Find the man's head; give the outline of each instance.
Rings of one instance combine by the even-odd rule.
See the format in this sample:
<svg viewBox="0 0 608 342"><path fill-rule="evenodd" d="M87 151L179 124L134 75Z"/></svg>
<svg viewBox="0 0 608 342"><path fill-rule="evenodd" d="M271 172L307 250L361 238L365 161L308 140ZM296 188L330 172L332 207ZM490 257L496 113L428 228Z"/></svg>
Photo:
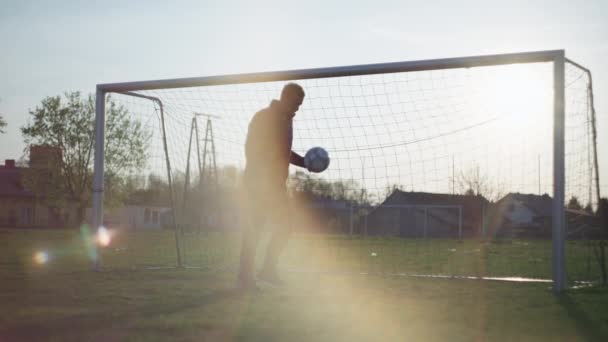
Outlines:
<svg viewBox="0 0 608 342"><path fill-rule="evenodd" d="M287 113L294 115L297 111L302 103L305 96L305 92L301 86L295 83L287 83L283 88L281 93L280 102L282 103L283 107Z"/></svg>

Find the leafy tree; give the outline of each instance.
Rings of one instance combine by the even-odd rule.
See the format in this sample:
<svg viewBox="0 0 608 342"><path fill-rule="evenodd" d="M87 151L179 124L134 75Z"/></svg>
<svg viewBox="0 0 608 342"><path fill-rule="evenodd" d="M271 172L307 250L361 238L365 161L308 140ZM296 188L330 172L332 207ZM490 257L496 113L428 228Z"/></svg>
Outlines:
<svg viewBox="0 0 608 342"><path fill-rule="evenodd" d="M149 205L170 206L170 193L168 183L161 176L154 174L148 175L144 185L141 180L135 180L133 177L129 178L125 185L125 191L126 197L124 200L130 204L139 205Z"/></svg>
<svg viewBox="0 0 608 342"><path fill-rule="evenodd" d="M77 205L79 222L84 218L84 210L90 204L92 186L94 141L95 98L92 94L84 97L78 92L67 92L62 96L47 97L33 110L29 110L30 120L21 130L25 142L28 148L34 145L46 145L60 149L61 155L46 171L32 170L30 175L26 179L33 191L44 194L44 199L49 205L65 209L66 200L76 201ZM146 147L150 134L139 121L131 119L127 109L114 102L108 95L106 99L105 158L105 182L104 187L106 204L113 206L120 202L125 195L122 191L125 184L125 175L140 169L145 165L147 157ZM47 179L41 178L40 171L51 176Z"/></svg>
<svg viewBox="0 0 608 342"><path fill-rule="evenodd" d="M6 128L7 124L2 115L0 113L0 133L5 133L4 128L5 126Z"/></svg>
<svg viewBox="0 0 608 342"><path fill-rule="evenodd" d="M582 209L582 206L576 196L572 196L569 201L567 205L567 208L571 209L580 210Z"/></svg>
<svg viewBox="0 0 608 342"><path fill-rule="evenodd" d="M6 128L7 124L6 122L0 114L0 133L5 133L4 128L5 126Z"/></svg>
<svg viewBox="0 0 608 342"><path fill-rule="evenodd" d="M336 200L343 200L355 202L361 204L368 204L371 200L369 195L365 189L364 189L354 181L350 180L342 180L328 181L310 174L299 171L298 170L295 175L290 177L289 182L290 188L297 192L309 193Z"/></svg>

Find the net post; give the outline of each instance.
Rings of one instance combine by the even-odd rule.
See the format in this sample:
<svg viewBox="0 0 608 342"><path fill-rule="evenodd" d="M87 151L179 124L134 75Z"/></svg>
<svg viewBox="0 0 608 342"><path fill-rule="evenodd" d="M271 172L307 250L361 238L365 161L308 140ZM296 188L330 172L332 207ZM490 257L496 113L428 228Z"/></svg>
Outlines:
<svg viewBox="0 0 608 342"><path fill-rule="evenodd" d="M459 240L462 240L462 206L461 204L458 208L459 213L458 230L458 234Z"/></svg>
<svg viewBox="0 0 608 342"><path fill-rule="evenodd" d="M92 196L92 205L91 230L96 234L98 230L103 224L103 208L104 186L104 158L105 136L105 101L106 93L98 87L96 91L95 126L95 140L94 163L94 170ZM92 244L93 252L93 269L97 271L101 269L101 258L99 253L96 248L96 243Z"/></svg>
<svg viewBox="0 0 608 342"><path fill-rule="evenodd" d="M427 234L428 216L428 208L425 207L424 210L424 221L423 232L424 238L427 238Z"/></svg>
<svg viewBox="0 0 608 342"><path fill-rule="evenodd" d="M480 234L482 239L484 239L486 234L485 217L486 213L485 212L485 204L482 203L481 205L481 209L480 226L481 224L480 230Z"/></svg>
<svg viewBox="0 0 608 342"><path fill-rule="evenodd" d="M554 190L552 208L552 266L553 290L556 294L562 292L566 287L565 252L564 244L565 238L565 215L564 211L565 183L565 55L563 50L556 52L553 63L554 103L554 128L553 140L554 165L553 178Z"/></svg>
<svg viewBox="0 0 608 342"><path fill-rule="evenodd" d="M177 208L175 202L176 201L174 192L170 161L167 142L167 138L165 121L164 108L162 101L160 99L156 99L159 106L161 122L162 135L163 147L165 155L165 159L170 197L171 206L173 209L172 221L173 225L176 249L177 267L182 268L183 266L181 249L179 239L179 234L177 222Z"/></svg>
<svg viewBox="0 0 608 342"><path fill-rule="evenodd" d="M349 232L350 238L353 238L354 230L354 207L352 202L351 201L349 208Z"/></svg>

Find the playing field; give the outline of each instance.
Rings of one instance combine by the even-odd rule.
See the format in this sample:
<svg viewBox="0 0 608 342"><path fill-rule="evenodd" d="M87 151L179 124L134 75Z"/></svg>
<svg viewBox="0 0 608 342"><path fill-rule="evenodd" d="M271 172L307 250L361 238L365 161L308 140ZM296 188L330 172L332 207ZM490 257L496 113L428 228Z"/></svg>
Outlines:
<svg viewBox="0 0 608 342"><path fill-rule="evenodd" d="M386 237L368 237L320 234L294 234L281 261L282 268L293 271L359 274L401 275L464 277L516 277L551 280L552 242L547 239L501 239L493 240L463 239L421 239ZM172 231L145 231L124 233L119 231L113 234L111 246L101 249L101 259L104 267L112 269L163 267L174 267L177 262L176 241ZM185 266L206 269L233 269L238 265L240 233L182 232L178 237L182 262ZM573 240L566 242L568 279L572 282L592 282L600 279L600 271L593 249L594 242L587 240ZM260 241L260 263L269 234L263 234ZM82 236L72 236L72 242L79 248L78 239L82 240ZM89 267L87 259L85 263L84 267Z"/></svg>
<svg viewBox="0 0 608 342"><path fill-rule="evenodd" d="M232 292L238 235L194 234L181 236L184 263L197 268L181 269L166 267L175 265L175 241L169 231L150 234L119 234L102 253L104 271L90 272L90 258L95 254L87 248L80 231L2 230L0 234L0 302L0 341L27 340L254 340L352 341L407 340L608 340L608 290L600 287L582 287L555 297L550 290L550 283L529 283L468 279L432 278L428 275L471 275L546 278L550 276L550 243L546 241L513 241L497 243L472 241L376 239L352 239L336 236L295 236L281 266L288 285L285 289L263 288L258 294L238 295ZM583 242L570 242L568 262L580 279L597 274Z"/></svg>

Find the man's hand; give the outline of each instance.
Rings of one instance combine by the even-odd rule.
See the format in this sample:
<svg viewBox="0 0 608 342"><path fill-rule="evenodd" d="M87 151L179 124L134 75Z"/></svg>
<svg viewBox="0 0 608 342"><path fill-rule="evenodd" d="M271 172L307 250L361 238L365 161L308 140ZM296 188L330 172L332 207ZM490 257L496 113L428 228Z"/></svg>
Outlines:
<svg viewBox="0 0 608 342"><path fill-rule="evenodd" d="M290 161L289 159L290 164L292 164L300 167L305 168L304 158L298 154L292 151L291 150Z"/></svg>

